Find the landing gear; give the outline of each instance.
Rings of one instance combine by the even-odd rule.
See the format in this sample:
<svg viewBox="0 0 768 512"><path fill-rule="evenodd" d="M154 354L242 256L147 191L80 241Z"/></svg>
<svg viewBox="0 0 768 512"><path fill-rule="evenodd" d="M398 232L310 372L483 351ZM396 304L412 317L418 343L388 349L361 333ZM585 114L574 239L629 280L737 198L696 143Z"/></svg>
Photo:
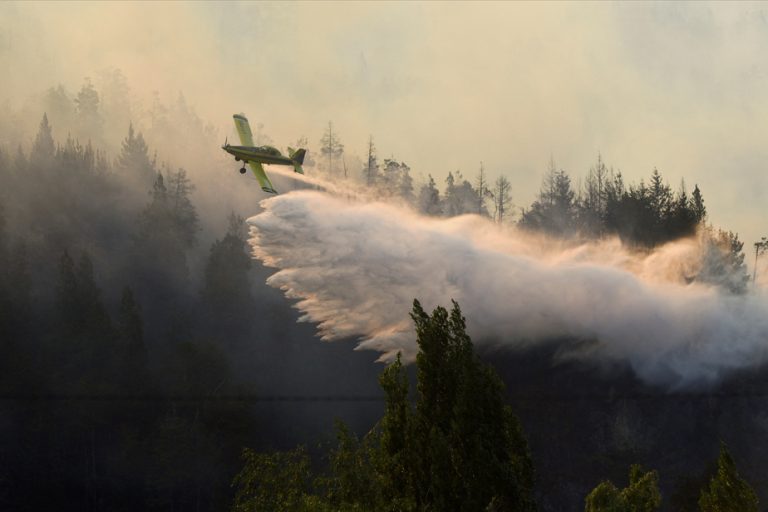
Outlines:
<svg viewBox="0 0 768 512"><path fill-rule="evenodd" d="M241 174L245 174L246 173L246 169L247 168L243 167L239 169L239 171Z"/></svg>

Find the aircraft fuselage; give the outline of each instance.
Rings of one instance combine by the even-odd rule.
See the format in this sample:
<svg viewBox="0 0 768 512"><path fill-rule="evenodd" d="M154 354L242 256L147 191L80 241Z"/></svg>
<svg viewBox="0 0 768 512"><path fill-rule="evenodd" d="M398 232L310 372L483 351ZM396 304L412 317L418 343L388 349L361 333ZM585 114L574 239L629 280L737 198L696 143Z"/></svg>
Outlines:
<svg viewBox="0 0 768 512"><path fill-rule="evenodd" d="M293 166L294 162L289 158L281 154L279 150L273 147L269 146L254 147L248 146L235 146L227 144L221 148L245 163L250 162L256 162L264 164L285 165Z"/></svg>

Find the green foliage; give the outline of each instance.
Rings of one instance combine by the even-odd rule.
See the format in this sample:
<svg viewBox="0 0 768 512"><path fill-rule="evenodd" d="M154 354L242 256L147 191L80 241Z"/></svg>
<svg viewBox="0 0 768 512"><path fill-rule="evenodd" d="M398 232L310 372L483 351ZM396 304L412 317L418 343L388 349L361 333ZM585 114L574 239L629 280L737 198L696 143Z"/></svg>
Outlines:
<svg viewBox="0 0 768 512"><path fill-rule="evenodd" d="M358 508L362 510L380 510L385 506L386 502L379 473L382 460L379 448L381 443L381 435L375 430L370 432L361 440L347 429L345 424L337 421L336 426L337 448L330 453L330 477L318 479L321 488L325 489L328 503L336 507Z"/></svg>
<svg viewBox="0 0 768 512"><path fill-rule="evenodd" d="M518 421L503 401L503 384L491 368L482 364L474 354L471 340L467 334L465 321L456 302L449 313L439 306L430 317L416 300L411 315L416 325L419 352L417 359L418 396L413 423L414 439L410 447L417 456L411 473L415 476L414 486L417 504L443 510L481 510L493 501L513 510L532 510L533 470L525 440Z"/></svg>
<svg viewBox="0 0 768 512"><path fill-rule="evenodd" d="M313 501L310 496L312 475L310 469L310 461L305 449L300 447L288 452L276 452L269 454L257 453L247 448L243 450L244 468L235 478L233 484L236 490L233 508L234 512L268 511L281 512L294 512L314 510L310 507Z"/></svg>
<svg viewBox="0 0 768 512"><path fill-rule="evenodd" d="M699 507L702 512L758 512L758 499L754 491L745 480L740 477L733 460L725 445L721 444L717 466L717 472L710 481L708 487L702 490L699 500Z"/></svg>
<svg viewBox="0 0 768 512"><path fill-rule="evenodd" d="M331 455L330 475L317 481L314 490L309 489L308 461L302 451L268 455L246 452L246 466L234 482L238 488L235 510L279 510L300 509L312 493L318 503L328 503L336 510L395 511L474 510L533 511L533 470L527 445L518 420L504 403L503 385L493 370L480 362L474 353L459 306L455 302L450 312L440 306L429 316L415 300L411 316L415 322L419 349L417 360L417 394L415 406L409 401L409 381L399 357L382 372L379 380L386 397L385 414L376 427L360 441L341 424L338 428L338 445Z"/></svg>
<svg viewBox="0 0 768 512"><path fill-rule="evenodd" d="M605 481L599 484L586 498L585 512L651 512L658 509L661 503L661 495L658 488L658 474L654 471L644 472L638 464L630 467L628 487L620 490L611 481Z"/></svg>
<svg viewBox="0 0 768 512"><path fill-rule="evenodd" d="M571 179L562 169L558 170L552 161L542 184L538 198L523 214L519 223L524 228L563 237L578 236L594 238L609 234L617 235L626 243L643 247L653 247L675 239L693 234L706 215L701 193L697 185L689 199L684 184L675 195L658 170L654 169L648 186L642 181L636 185L625 186L621 173L608 168L599 154L597 162L588 173L583 189L576 193L571 187Z"/></svg>

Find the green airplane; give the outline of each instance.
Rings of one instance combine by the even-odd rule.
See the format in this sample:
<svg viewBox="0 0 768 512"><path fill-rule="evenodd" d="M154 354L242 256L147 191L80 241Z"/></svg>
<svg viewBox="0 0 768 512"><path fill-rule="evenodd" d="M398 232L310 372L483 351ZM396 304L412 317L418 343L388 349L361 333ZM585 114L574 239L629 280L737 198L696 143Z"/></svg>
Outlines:
<svg viewBox="0 0 768 512"><path fill-rule="evenodd" d="M263 191L275 194L277 193L265 172L262 164L291 165L297 173L304 174L302 164L307 150L303 149L295 150L289 147L289 157L283 156L279 150L270 146L262 146L258 147L254 145L252 133L247 118L242 114L235 114L233 118L242 146L229 145L226 141L222 149L234 156L236 161L243 161L243 166L240 170L241 175L246 173L245 164L248 164L259 183Z"/></svg>

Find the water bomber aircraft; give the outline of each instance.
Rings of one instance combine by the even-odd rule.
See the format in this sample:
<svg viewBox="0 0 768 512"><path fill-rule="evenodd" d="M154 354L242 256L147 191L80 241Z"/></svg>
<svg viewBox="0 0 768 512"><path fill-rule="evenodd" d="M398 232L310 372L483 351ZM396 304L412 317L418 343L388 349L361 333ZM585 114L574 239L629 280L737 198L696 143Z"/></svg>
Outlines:
<svg viewBox="0 0 768 512"><path fill-rule="evenodd" d="M277 193L264 169L262 164L287 165L293 166L295 172L304 174L302 167L306 150L288 148L289 156L283 156L279 150L271 146L255 146L249 122L243 113L233 115L235 125L242 145L238 146L229 145L226 141L222 149L234 156L236 161L243 161L243 166L240 170L241 175L246 173L245 165L248 164L264 192L273 194Z"/></svg>

